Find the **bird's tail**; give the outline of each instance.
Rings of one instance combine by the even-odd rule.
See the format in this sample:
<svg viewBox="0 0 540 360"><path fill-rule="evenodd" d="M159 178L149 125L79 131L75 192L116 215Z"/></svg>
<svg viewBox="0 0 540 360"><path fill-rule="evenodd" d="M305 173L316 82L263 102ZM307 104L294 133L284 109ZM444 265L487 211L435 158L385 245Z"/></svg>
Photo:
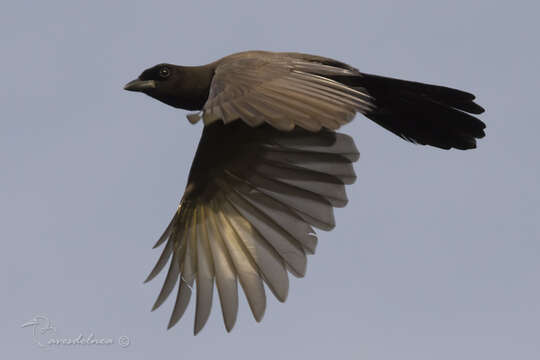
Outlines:
<svg viewBox="0 0 540 360"><path fill-rule="evenodd" d="M455 148L464 150L476 147L476 139L484 137L485 124L471 114L478 114L485 112L483 108L474 102L475 96L466 92L446 87L426 84L367 74L357 77L342 77L334 79L353 88L360 88L373 96L376 107L365 115L381 126L407 140L424 145L430 145L445 149Z"/></svg>

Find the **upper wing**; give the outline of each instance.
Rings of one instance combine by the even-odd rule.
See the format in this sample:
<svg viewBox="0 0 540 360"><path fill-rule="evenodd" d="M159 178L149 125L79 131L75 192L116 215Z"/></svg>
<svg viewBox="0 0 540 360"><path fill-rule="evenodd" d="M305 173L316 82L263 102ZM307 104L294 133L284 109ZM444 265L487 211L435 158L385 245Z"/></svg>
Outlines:
<svg viewBox="0 0 540 360"><path fill-rule="evenodd" d="M203 327L210 313L214 280L217 286L226 329L230 332L236 320L238 303L237 279L242 286L255 319L260 322L266 307L265 283L280 301L285 301L288 291L288 271L297 276L302 277L306 270L306 254L312 254L315 250L317 239L312 227L328 230L334 227L333 207L342 207L348 202L343 185L353 183L356 178L351 164L358 159L358 153L353 141L349 136L325 130L315 133L296 128L289 132L281 132L267 125L252 128L241 122L225 125L218 122L205 127L190 173L185 193L172 221L156 245L166 244L158 261L146 281L157 275L172 257L163 287L154 305L154 309L161 305L180 279L177 297L169 325L173 326L182 316L188 304L196 282L196 299L195 334Z"/></svg>
<svg viewBox="0 0 540 360"><path fill-rule="evenodd" d="M222 119L225 124L240 119L254 127L266 122L279 130L291 131L296 125L310 131L318 131L323 127L335 130L352 119L357 111L365 113L373 108L372 99L361 87L351 88L327 77L334 76L361 75L356 69L338 66L343 64L334 61L322 62L326 58L290 53L265 53L254 52L247 54L238 54L224 59L216 68L209 92L209 96L201 114L193 114L188 116L191 122L196 122L202 117L206 125Z"/></svg>

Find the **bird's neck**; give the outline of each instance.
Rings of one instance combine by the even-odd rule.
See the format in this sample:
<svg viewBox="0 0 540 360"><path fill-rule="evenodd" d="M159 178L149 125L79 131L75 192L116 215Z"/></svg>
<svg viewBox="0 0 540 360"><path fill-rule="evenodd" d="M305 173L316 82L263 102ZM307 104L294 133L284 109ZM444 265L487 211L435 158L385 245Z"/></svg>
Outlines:
<svg viewBox="0 0 540 360"><path fill-rule="evenodd" d="M179 66L180 69L186 71L183 71L182 83L180 84L182 95L182 99L179 99L179 107L188 110L201 110L203 107L208 97L211 83L214 73L215 65L213 63L201 66Z"/></svg>

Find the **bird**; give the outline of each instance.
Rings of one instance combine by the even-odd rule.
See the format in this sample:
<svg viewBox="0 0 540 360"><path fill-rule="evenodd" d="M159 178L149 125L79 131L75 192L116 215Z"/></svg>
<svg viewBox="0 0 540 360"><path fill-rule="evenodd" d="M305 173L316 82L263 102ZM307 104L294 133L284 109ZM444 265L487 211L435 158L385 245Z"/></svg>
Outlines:
<svg viewBox="0 0 540 360"><path fill-rule="evenodd" d="M255 320L260 322L266 309L266 287L281 303L286 300L289 289L289 275L304 277L307 264L306 256L314 253L318 239L315 229L329 231L335 227L333 207L344 207L348 201L344 187L355 182L356 176L352 165L360 156L352 137L336 131L359 113L409 142L445 149L474 149L477 140L485 136L485 124L475 116L484 112L471 93L451 88L364 73L346 63L322 56L291 52L247 51L227 56L202 66L184 66L162 63L144 70L139 77L125 85L124 90L140 92L173 107L191 111L186 117L191 124L203 121L203 130L188 177L186 188L172 219L153 248L164 245L160 258L144 282L150 281L169 263L163 286L151 310L160 307L179 283L168 328L174 326L185 313L192 295L196 293L194 334L199 333L209 318L216 286L226 331L233 330L238 314L238 282L242 288Z"/></svg>

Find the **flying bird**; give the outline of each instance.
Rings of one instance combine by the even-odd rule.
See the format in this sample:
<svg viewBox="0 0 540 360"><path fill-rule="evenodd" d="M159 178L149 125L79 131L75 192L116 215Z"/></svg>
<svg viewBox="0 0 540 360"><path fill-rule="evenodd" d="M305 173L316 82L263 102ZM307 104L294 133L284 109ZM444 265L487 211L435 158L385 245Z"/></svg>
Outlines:
<svg viewBox="0 0 540 360"><path fill-rule="evenodd" d="M330 230L336 226L332 208L345 206L348 202L344 185L353 183L356 178L352 165L360 156L352 138L336 131L359 113L410 142L446 149L471 149L476 147L476 139L484 137L485 124L471 114L480 114L485 110L474 102L475 96L470 93L446 87L396 79L363 73L348 64L325 57L298 53L248 51L230 55L204 66L182 66L163 63L147 69L136 79L125 85L125 90L142 92L172 107L195 111L186 116L191 123L204 122L204 127L181 201L170 223L154 247L165 244L161 255L146 281L153 279L169 262L168 272L153 309L161 305L179 282L175 303L168 327L174 326L184 313L194 291L196 295L194 334L198 333L206 323L210 313L215 282L217 288L226 330L230 331L236 322L238 307L238 282L242 287L254 317L258 322L262 319L266 306L265 284L280 302L286 301L289 285L288 273L300 278L306 273L306 255L315 253L317 238L314 228Z"/></svg>

